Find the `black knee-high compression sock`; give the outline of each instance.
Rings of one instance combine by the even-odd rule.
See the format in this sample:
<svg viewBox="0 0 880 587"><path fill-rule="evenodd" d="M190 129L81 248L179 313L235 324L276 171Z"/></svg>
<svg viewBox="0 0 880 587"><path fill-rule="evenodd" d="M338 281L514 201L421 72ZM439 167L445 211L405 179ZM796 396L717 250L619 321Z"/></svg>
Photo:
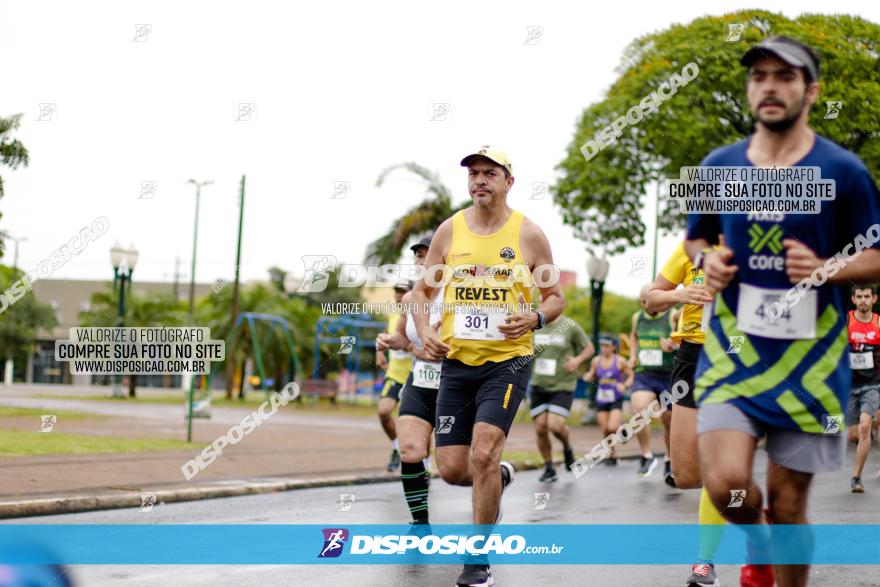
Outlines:
<svg viewBox="0 0 880 587"><path fill-rule="evenodd" d="M428 522L428 494L429 488L428 474L424 467L423 461L417 463L409 463L403 462L401 466L401 479L406 500L414 521L421 522Z"/></svg>

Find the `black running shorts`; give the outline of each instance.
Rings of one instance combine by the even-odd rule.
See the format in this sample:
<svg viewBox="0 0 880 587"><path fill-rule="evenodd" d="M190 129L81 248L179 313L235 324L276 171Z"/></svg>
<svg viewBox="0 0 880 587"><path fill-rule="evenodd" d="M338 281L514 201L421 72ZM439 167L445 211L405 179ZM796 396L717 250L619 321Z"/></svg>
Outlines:
<svg viewBox="0 0 880 587"><path fill-rule="evenodd" d="M413 386L413 375L411 371L400 393L400 399L399 416L413 416L421 419L427 422L433 427L436 419L436 408L438 389Z"/></svg>
<svg viewBox="0 0 880 587"><path fill-rule="evenodd" d="M379 398L390 398L397 402L399 401L399 396L402 384L395 381L389 378L386 378Z"/></svg>
<svg viewBox="0 0 880 587"><path fill-rule="evenodd" d="M535 418L542 413L547 412L553 413L566 418L569 416L571 406L573 402L573 391L549 391L537 386L533 385L530 392L531 406L530 415Z"/></svg>
<svg viewBox="0 0 880 587"><path fill-rule="evenodd" d="M522 360L517 357L500 362L488 362L478 366L471 366L454 359L444 359L441 373L440 386L437 398L437 417L435 426L436 446L456 445L470 445L475 422L485 422L501 428L506 435L509 431L524 395L530 374L530 369L522 364Z"/></svg>
<svg viewBox="0 0 880 587"><path fill-rule="evenodd" d="M696 405L694 396L695 374L697 363L702 346L701 344L686 341L682 341L673 362L672 368L671 383L673 388L677 382L682 381L687 385L687 393L674 404L684 407L696 409Z"/></svg>

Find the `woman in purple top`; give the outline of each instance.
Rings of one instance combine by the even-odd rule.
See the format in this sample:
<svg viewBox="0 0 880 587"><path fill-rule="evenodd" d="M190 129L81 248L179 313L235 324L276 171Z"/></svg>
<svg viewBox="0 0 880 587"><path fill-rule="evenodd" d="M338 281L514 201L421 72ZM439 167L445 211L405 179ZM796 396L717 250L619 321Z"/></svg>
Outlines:
<svg viewBox="0 0 880 587"><path fill-rule="evenodd" d="M615 344L611 337L603 337L599 339L600 347L600 355L592 358L590 370L585 374L583 379L588 382L598 380L598 387L596 395L596 402L597 418L603 437L616 432L621 423L621 410L625 389L633 384L634 374L627 361L615 352ZM610 457L605 460L607 465L613 466L617 464L616 452L612 446Z"/></svg>

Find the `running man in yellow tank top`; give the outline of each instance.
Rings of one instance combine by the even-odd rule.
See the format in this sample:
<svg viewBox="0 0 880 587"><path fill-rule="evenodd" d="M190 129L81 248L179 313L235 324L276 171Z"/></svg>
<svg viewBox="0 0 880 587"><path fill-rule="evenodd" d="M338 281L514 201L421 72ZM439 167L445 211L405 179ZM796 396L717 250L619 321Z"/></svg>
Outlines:
<svg viewBox="0 0 880 587"><path fill-rule="evenodd" d="M386 468L388 472L394 472L400 465L400 452L396 424L394 417L394 411L400 399L400 392L410 373L412 365L411 347L403 350L387 349L391 358L386 358L384 350L376 352L376 366L385 372L385 379L378 404L377 411L381 426L391 442L392 448L390 459ZM411 285L407 282L400 282L394 286L395 303L400 304L404 295L409 291ZM397 329L397 324L401 318L400 314L389 314L387 333L394 333Z"/></svg>
<svg viewBox="0 0 880 587"><path fill-rule="evenodd" d="M514 183L511 162L505 153L486 145L461 160L461 165L468 168L468 186L473 205L443 222L434 234L425 263L427 270L410 295L416 309L412 314L425 350L435 360L443 360L436 410L436 457L442 478L453 485L473 486L473 520L475 524L495 524L501 517L501 494L513 480L514 466L500 460L507 436L526 389L533 355L532 333L561 314L564 304L549 243L540 227L507 205L507 196ZM421 309L445 281L444 311L439 334L428 325L428 316ZM484 585L492 578L485 560L477 560L465 566L457 585ZM536 310L531 303L531 285L539 287L542 300Z"/></svg>

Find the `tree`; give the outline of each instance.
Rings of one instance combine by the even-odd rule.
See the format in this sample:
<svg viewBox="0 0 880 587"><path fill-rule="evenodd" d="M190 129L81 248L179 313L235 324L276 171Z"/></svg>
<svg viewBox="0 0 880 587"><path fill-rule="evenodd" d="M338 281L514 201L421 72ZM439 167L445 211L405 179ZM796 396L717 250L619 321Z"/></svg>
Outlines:
<svg viewBox="0 0 880 587"><path fill-rule="evenodd" d="M17 114L7 118L0 117L0 166L6 166L13 170L20 166L27 166L29 162L29 158L28 151L18 139L12 138L11 134L19 128L22 114ZM3 233L0 233L0 256L3 256L4 246ZM0 199L4 194L4 185L2 176L0 176ZM2 218L2 213L0 213L0 218Z"/></svg>
<svg viewBox="0 0 880 587"><path fill-rule="evenodd" d="M142 295L130 291L126 296L124 323L126 327L149 327L164 326L169 327L180 326L188 323L187 314L187 302L176 299L172 294L156 294ZM118 293L109 286L107 290L94 293L91 297L89 310L81 311L79 315L81 327L116 327L118 318ZM136 397L137 374L128 375L129 397Z"/></svg>
<svg viewBox="0 0 880 587"><path fill-rule="evenodd" d="M608 292L604 292L600 319L600 331L605 333L616 334L630 331L632 315L641 308L638 300ZM592 308L590 295L588 289L571 286L565 288L564 293L566 303L564 314L578 323L588 334L592 334Z"/></svg>
<svg viewBox="0 0 880 587"><path fill-rule="evenodd" d="M602 101L587 107L578 123L566 157L557 167L563 175L553 187L555 203L561 208L564 222L572 226L576 236L592 247L603 245L608 253L620 253L628 246L644 245L643 198L652 182L679 176L679 167L697 165L713 149L740 140L753 132L753 122L744 93L745 71L738 61L746 49L769 35L784 35L801 40L815 49L822 59L821 99L845 102L839 117L825 120L826 108L820 100L813 108L809 123L820 133L858 154L876 177L880 168L880 143L876 140L880 126L875 96L880 95L880 70L877 66L877 55L880 50L880 25L849 15L803 15L795 19L762 10L744 10L720 16L709 16L640 37L629 45L618 68L619 76ZM587 161L580 149L589 139L640 102L691 61L699 65L699 75L659 106L657 112L627 127L615 142ZM674 204L666 203L660 215L660 230L667 234L682 227L685 219ZM740 42L727 42L728 24L746 24Z"/></svg>
<svg viewBox="0 0 880 587"><path fill-rule="evenodd" d="M406 162L388 167L378 177L376 187L382 187L390 173L398 169L403 169L418 177L422 182L429 197L410 209L402 216L392 221L392 228L385 234L368 245L365 263L387 264L396 262L404 246L410 238L433 232L446 219L456 212L470 206L470 200L456 207L452 206L451 192L440 180L436 174L414 162Z"/></svg>
<svg viewBox="0 0 880 587"><path fill-rule="evenodd" d="M280 292L284 292L285 282L288 272L276 266L273 266L268 269L270 281L276 288Z"/></svg>
<svg viewBox="0 0 880 587"><path fill-rule="evenodd" d="M34 344L39 330L50 330L59 324L51 305L40 303L30 292L25 294L7 307L0 315L0 357L8 361L13 359L17 356L26 356L34 352ZM23 272L0 264L0 291L5 291L16 281L23 276Z"/></svg>

